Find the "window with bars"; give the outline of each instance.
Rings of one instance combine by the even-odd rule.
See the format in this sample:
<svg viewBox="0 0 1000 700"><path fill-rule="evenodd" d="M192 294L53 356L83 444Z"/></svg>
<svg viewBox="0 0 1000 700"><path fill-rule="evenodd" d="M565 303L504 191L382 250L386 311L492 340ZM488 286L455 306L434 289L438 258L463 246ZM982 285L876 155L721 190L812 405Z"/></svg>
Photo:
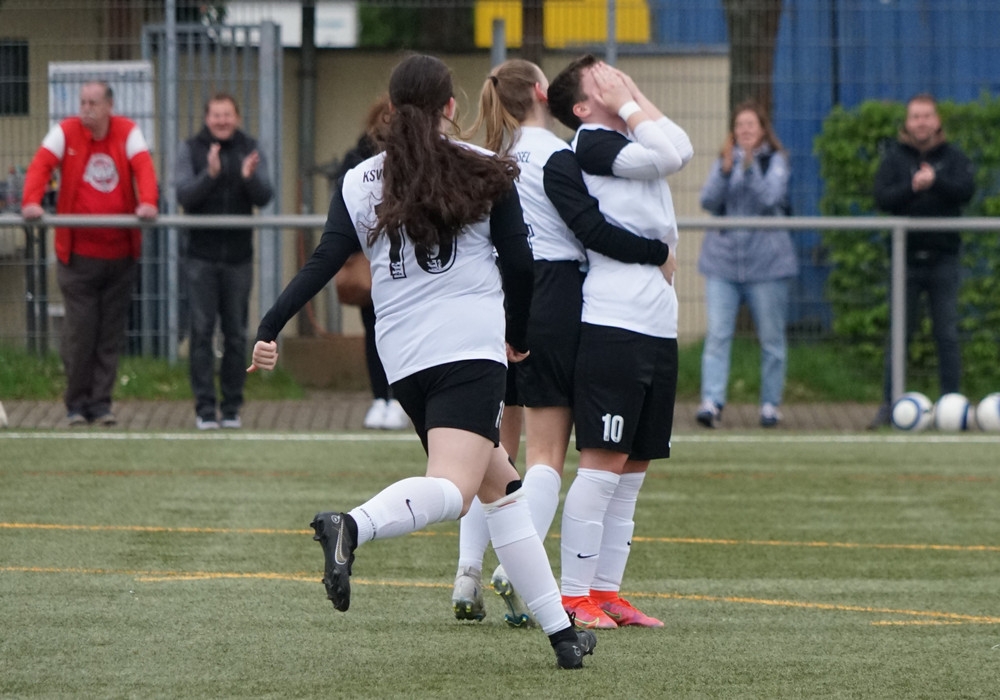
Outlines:
<svg viewBox="0 0 1000 700"><path fill-rule="evenodd" d="M29 95L28 44L27 40L20 39L0 38L0 116L14 116L27 115L29 111Z"/></svg>

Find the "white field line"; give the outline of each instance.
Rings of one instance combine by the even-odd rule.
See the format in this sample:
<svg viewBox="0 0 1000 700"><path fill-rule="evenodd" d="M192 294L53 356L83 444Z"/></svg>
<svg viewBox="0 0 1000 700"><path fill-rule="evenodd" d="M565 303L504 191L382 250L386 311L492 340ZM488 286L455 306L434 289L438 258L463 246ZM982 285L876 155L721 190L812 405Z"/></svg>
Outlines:
<svg viewBox="0 0 1000 700"><path fill-rule="evenodd" d="M96 440L181 441L241 441L262 442L266 441L285 442L411 442L419 444L416 435L408 432L399 434L341 433L298 433L254 432L242 431L238 434L232 433L213 432L209 434L199 433L119 432L89 433L77 432L5 432L0 432L0 439Z"/></svg>
<svg viewBox="0 0 1000 700"><path fill-rule="evenodd" d="M243 431L202 433L186 432L108 432L74 431L61 432L39 431L12 431L0 430L0 439L59 440L132 440L193 441L208 440L268 442L417 442L416 435L410 432L388 433L312 433L300 432L288 433ZM962 433L946 434L936 433L876 435L864 434L805 434L783 435L772 433L765 435L737 434L726 435L688 434L673 435L673 443L773 444L777 443L794 444L1000 444L1000 434L978 433Z"/></svg>

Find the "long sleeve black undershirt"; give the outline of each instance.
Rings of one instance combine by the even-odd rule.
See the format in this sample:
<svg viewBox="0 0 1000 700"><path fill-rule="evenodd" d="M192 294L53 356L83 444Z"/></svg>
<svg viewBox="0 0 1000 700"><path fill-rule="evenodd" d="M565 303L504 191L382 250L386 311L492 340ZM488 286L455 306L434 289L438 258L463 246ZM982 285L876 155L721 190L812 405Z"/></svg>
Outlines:
<svg viewBox="0 0 1000 700"><path fill-rule="evenodd" d="M599 208L599 203L588 191L579 166L572 151L564 150L553 154L543 168L543 181L545 193L564 221L586 248L626 263L661 265L668 259L669 247L661 241L644 238L608 222Z"/></svg>
<svg viewBox="0 0 1000 700"><path fill-rule="evenodd" d="M503 283L507 319L506 340L513 348L521 352L529 350L526 339L530 305L533 293L534 271L532 254L518 194L515 187L510 192L494 204L490 217L491 240L496 250Z"/></svg>
<svg viewBox="0 0 1000 700"><path fill-rule="evenodd" d="M329 282L351 254L360 250L360 244L341 192L339 189L332 198L327 221L319 244L307 262L286 287L259 324L256 340L268 342L274 340L292 317ZM513 187L510 192L495 203L490 216L491 241L496 249L505 292L507 318L506 341L521 352L528 350L526 340L528 316L533 289L533 262L519 199Z"/></svg>
<svg viewBox="0 0 1000 700"><path fill-rule="evenodd" d="M290 319L331 280L352 253L360 251L361 247L341 192L338 187L331 200L328 216L320 242L307 262L289 283L259 324L256 340L268 342L274 340Z"/></svg>

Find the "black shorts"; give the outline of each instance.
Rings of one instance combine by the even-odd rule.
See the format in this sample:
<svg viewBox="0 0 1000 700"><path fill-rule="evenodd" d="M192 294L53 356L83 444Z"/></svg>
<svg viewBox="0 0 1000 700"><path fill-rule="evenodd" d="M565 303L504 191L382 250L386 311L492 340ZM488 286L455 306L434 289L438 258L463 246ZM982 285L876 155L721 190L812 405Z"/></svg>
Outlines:
<svg viewBox="0 0 1000 700"><path fill-rule="evenodd" d="M508 363L507 368L505 394L505 406L519 406L523 405L520 400L518 391L517 382L518 366L522 363Z"/></svg>
<svg viewBox="0 0 1000 700"><path fill-rule="evenodd" d="M641 461L669 457L678 368L678 347L676 339L659 338L617 328L583 323L577 360L574 415L577 449L597 448L628 454L630 459Z"/></svg>
<svg viewBox="0 0 1000 700"><path fill-rule="evenodd" d="M461 429L481 435L492 441L495 445L499 445L499 427L503 409L506 374L505 365L489 360L467 360L443 364L417 372L392 384L393 397L398 400L411 420L426 452L428 431L433 428L444 427Z"/></svg>
<svg viewBox="0 0 1000 700"><path fill-rule="evenodd" d="M527 336L530 355L516 367L517 393L520 404L529 407L548 407L571 406L573 401L573 381L579 342L583 276L576 261L535 261L534 266L534 289Z"/></svg>

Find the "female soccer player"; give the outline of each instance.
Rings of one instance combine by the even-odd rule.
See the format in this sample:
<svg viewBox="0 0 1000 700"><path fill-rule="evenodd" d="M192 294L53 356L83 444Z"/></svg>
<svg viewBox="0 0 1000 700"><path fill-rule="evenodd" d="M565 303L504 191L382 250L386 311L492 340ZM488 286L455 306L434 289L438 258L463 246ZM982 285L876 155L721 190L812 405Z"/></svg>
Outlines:
<svg viewBox="0 0 1000 700"><path fill-rule="evenodd" d="M426 476L403 479L348 512L320 512L311 523L325 556L324 585L335 608L346 612L350 603L350 576L356 548L372 540L403 535L433 523L461 517L476 494L480 498L496 553L552 644L560 668L578 668L597 642L591 631L575 630L564 609L543 546L532 525L518 475L498 442L507 360L518 361L527 356L526 329L532 286L531 256L514 181L518 167L510 160L454 141L444 134L453 123L456 107L449 68L437 58L418 55L403 60L390 76L389 93L392 109L383 151L346 173L341 191L334 194L322 239L313 255L261 321L251 367L273 369L277 358L276 336L291 316L326 284L351 252L361 249L371 261L378 347L394 394L409 416L428 455Z"/></svg>
<svg viewBox="0 0 1000 700"><path fill-rule="evenodd" d="M664 623L640 612L619 596L631 545L638 494L651 460L669 457L677 374L677 302L672 271L626 265L593 251L585 283L580 345L576 368L574 415L580 466L564 501L561 546L563 604L581 626L603 628L629 624L661 628ZM572 144L588 186L611 221L676 248L678 236L671 194L665 176L681 170L694 154L688 135L646 98L630 77L589 55L574 61L552 81L548 94L552 114L576 133Z"/></svg>

